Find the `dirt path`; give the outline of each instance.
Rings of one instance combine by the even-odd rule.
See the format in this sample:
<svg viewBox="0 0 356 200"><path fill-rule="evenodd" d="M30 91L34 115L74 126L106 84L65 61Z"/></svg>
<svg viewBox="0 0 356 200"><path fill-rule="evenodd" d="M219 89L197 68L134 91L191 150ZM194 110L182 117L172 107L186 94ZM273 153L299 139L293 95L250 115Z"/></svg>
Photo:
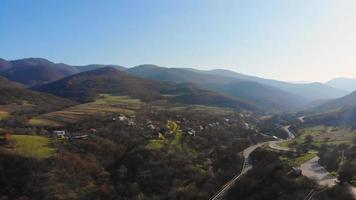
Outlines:
<svg viewBox="0 0 356 200"><path fill-rule="evenodd" d="M326 187L331 187L336 185L337 183L337 178L336 178L330 174L327 170L318 163L319 159L319 157L317 156L312 159L306 162L301 165L302 173L302 175L314 180L321 186Z"/></svg>

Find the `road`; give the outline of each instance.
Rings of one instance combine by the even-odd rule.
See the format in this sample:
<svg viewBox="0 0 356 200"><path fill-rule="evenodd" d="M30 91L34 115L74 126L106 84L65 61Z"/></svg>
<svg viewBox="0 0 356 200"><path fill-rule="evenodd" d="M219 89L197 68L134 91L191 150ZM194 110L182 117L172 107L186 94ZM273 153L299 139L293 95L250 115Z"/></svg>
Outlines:
<svg viewBox="0 0 356 200"><path fill-rule="evenodd" d="M250 154L259 147L260 147L267 144L272 148L279 150L286 151L292 151L288 148L284 148L277 145L278 142L282 142L286 140L280 140L278 141L271 141L258 143L247 148L242 152L244 160L243 168L242 168L241 172L223 186L214 196L209 199L212 200L219 200L223 199L226 194L226 193L235 183L240 177L252 168L252 167L248 161L249 161ZM288 133L288 138L287 140L293 139L295 137L293 133L290 132L289 127L291 126L284 126L283 129L284 130ZM260 133L263 135L265 134Z"/></svg>
<svg viewBox="0 0 356 200"><path fill-rule="evenodd" d="M304 118L306 117L302 116L297 118L299 119L298 120L302 123L306 122L304 120Z"/></svg>
<svg viewBox="0 0 356 200"><path fill-rule="evenodd" d="M288 133L288 140L295 138L295 135L288 129L292 126L291 125L287 125L287 126L282 127L283 130Z"/></svg>
<svg viewBox="0 0 356 200"><path fill-rule="evenodd" d="M287 147L282 147L277 144L283 142L286 140L279 140L277 141L270 141L269 143L269 147L276 150L283 151L296 151L294 150L293 150Z"/></svg>
<svg viewBox="0 0 356 200"><path fill-rule="evenodd" d="M243 150L242 154L243 154L244 161L243 166L241 172L223 186L214 196L209 199L212 200L222 200L226 194L226 193L235 183L240 177L252 168L252 167L248 161L251 153L256 149L266 144L268 144L268 142L261 142L247 148Z"/></svg>

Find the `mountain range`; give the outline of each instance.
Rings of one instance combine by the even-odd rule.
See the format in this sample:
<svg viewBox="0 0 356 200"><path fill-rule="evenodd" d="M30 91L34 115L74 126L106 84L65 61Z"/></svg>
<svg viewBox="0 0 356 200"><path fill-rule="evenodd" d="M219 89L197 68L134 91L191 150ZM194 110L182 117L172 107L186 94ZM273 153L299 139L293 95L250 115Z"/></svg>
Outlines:
<svg viewBox="0 0 356 200"><path fill-rule="evenodd" d="M128 95L145 101L160 100L165 100L182 103L210 105L225 107L230 107L239 110L258 110L257 106L236 98L215 92L198 88L191 84L181 83L183 84L166 83L137 77L111 67L105 67L103 68L87 71L72 75L60 80L38 86L34 86L32 89L39 91L53 94L62 97L71 99L75 101L84 102L92 101L97 98L102 94L123 95Z"/></svg>
<svg viewBox="0 0 356 200"><path fill-rule="evenodd" d="M198 103L256 110L260 110L268 112L281 112L298 110L316 100L338 98L348 94L345 90L333 87L327 84L317 83L292 83L246 75L223 69L209 70L200 70L188 68L170 68L147 64L128 68L117 65L105 65L97 64L78 66L52 62L42 58L29 58L10 61L0 58L0 75L12 81L17 82L33 89L78 101L90 101L100 93L125 94L147 99L158 99L169 94L175 97L169 100L190 103ZM177 93L178 89L181 93Z"/></svg>
<svg viewBox="0 0 356 200"><path fill-rule="evenodd" d="M38 85L51 82L65 77L71 75L81 72L101 68L108 65L94 65L74 66L61 63L54 63L42 58L25 58L27 59L22 59L10 61L2 59L0 59L0 75L10 80L18 82L25 85L30 86ZM121 66L113 65L109 65L120 70L125 70L125 68Z"/></svg>

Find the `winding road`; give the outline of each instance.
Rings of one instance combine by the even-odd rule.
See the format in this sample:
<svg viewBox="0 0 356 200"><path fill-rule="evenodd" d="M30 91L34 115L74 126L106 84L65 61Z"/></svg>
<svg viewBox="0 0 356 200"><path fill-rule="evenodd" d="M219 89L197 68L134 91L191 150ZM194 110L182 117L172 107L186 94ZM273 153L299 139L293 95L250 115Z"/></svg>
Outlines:
<svg viewBox="0 0 356 200"><path fill-rule="evenodd" d="M243 166L241 172L228 182L212 197L208 200L222 200L226 196L226 192L234 185L239 178L252 168L252 166L249 162L249 158L251 153L259 147L268 144L270 148L282 151L295 151L287 147L282 147L278 145L278 143L290 140L296 137L289 129L291 125L282 127L288 134L288 139L284 140L277 140L258 143L247 148L242 152L244 160ZM319 157L317 156L310 160L303 163L300 167L302 171L302 175L314 180L319 185L323 188L333 187L338 183L337 178L333 177L327 170L318 163ZM320 192L320 190L313 190L304 198L309 200L313 198L314 195ZM353 195L356 197L356 188L350 185L348 187ZM301 121L303 120L302 116L301 118L297 118Z"/></svg>

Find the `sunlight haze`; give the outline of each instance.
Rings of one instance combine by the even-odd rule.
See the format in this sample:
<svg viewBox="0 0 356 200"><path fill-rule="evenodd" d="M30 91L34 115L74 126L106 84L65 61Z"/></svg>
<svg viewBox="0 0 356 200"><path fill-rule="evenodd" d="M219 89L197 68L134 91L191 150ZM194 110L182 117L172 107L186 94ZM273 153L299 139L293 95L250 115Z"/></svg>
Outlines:
<svg viewBox="0 0 356 200"><path fill-rule="evenodd" d="M24 57L43 57L58 62L73 64L106 63L122 65L128 67L148 63L170 67L191 67L203 69L225 68L241 73L288 81L325 81L338 77L356 77L356 11L356 0L265 0L247 1L228 0L218 1L208 0L192 1L188 0L178 1L156 1L142 0L139 4L131 1L83 1L20 1L6 0L0 2L0 25L1 29L0 44L0 55L6 59L16 59Z"/></svg>

